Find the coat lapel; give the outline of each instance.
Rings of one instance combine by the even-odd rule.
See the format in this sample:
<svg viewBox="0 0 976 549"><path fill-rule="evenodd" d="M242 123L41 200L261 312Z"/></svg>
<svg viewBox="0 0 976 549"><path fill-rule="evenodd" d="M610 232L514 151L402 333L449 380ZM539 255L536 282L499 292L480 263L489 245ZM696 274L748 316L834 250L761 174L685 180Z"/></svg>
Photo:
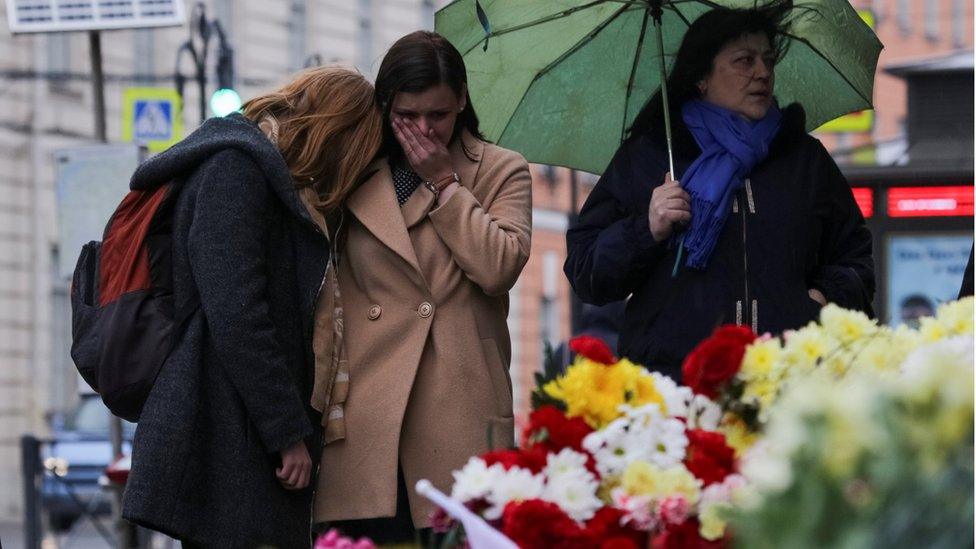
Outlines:
<svg viewBox="0 0 976 549"><path fill-rule="evenodd" d="M401 209L407 231L422 221L433 207L434 201L433 194L421 184L408 199Z"/></svg>
<svg viewBox="0 0 976 549"><path fill-rule="evenodd" d="M400 207L397 202L389 166L386 159L380 159L374 166L378 170L350 196L348 203L349 209L356 217L375 237L405 260L417 274L419 282L423 282L418 261L404 221L404 216L399 214Z"/></svg>

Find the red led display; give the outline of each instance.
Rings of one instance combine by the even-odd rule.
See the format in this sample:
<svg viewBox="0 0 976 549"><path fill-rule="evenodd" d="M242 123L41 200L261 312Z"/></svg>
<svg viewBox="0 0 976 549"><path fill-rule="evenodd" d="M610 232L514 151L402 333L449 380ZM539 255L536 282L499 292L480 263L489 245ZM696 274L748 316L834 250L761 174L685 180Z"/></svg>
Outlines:
<svg viewBox="0 0 976 549"><path fill-rule="evenodd" d="M953 216L972 216L974 212L974 186L942 186L940 187L893 187L888 190L888 216L893 217L930 217Z"/></svg>
<svg viewBox="0 0 976 549"><path fill-rule="evenodd" d="M864 218L870 218L873 214L873 189L865 187L854 187L852 189L855 200L861 211Z"/></svg>

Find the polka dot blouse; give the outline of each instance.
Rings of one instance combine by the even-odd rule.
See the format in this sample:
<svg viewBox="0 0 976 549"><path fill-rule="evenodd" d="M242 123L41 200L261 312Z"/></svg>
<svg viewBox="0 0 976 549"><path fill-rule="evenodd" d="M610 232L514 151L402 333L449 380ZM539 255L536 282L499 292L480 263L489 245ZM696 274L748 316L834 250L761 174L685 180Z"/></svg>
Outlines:
<svg viewBox="0 0 976 549"><path fill-rule="evenodd" d="M393 167L392 173L395 190L398 203L402 207L422 182L422 178L410 170L406 170L398 167Z"/></svg>

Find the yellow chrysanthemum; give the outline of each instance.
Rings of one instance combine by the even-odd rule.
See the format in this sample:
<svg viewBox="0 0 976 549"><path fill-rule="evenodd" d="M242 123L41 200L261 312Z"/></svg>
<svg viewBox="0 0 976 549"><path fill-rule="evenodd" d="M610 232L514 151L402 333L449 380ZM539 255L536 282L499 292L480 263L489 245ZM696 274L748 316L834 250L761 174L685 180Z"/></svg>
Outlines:
<svg viewBox="0 0 976 549"><path fill-rule="evenodd" d="M853 368L864 369L880 372L888 372L895 371L899 363L897 352L898 348L892 344L892 336L886 331L882 336L873 338L855 353Z"/></svg>
<svg viewBox="0 0 976 549"><path fill-rule="evenodd" d="M753 343L746 348L739 376L746 380L761 380L773 377L782 351L779 340L775 338L760 340Z"/></svg>
<svg viewBox="0 0 976 549"><path fill-rule="evenodd" d="M717 430L725 435L727 444L735 451L736 457L741 458L745 453L749 449L754 445L758 438L757 434L749 430L749 429L743 420L734 414L728 413L723 418Z"/></svg>
<svg viewBox="0 0 976 549"><path fill-rule="evenodd" d="M783 358L790 367L807 370L813 367L819 359L836 347L836 343L817 323L812 323L807 326L790 333L786 341L783 352Z"/></svg>
<svg viewBox="0 0 976 549"><path fill-rule="evenodd" d="M949 333L945 326L934 317L924 317L919 319L920 324L919 331L922 341L926 343L931 343L939 341L948 337Z"/></svg>
<svg viewBox="0 0 976 549"><path fill-rule="evenodd" d="M850 343L877 331L877 324L869 318L863 312L844 309L834 304L829 304L821 310L821 324L826 331L842 343Z"/></svg>
<svg viewBox="0 0 976 549"><path fill-rule="evenodd" d="M948 336L963 335L972 335L974 330L974 300L971 296L957 301L942 304L937 308L936 318L946 331Z"/></svg>
<svg viewBox="0 0 976 549"><path fill-rule="evenodd" d="M683 496L688 503L693 505L698 502L701 492L701 482L692 475L685 467L680 465L665 469L644 461L634 461L627 468L622 476L621 487L631 495L641 495L656 499L674 496Z"/></svg>
<svg viewBox="0 0 976 549"><path fill-rule="evenodd" d="M731 509L731 505L724 503L717 502L704 505L699 514L700 527L699 532L702 537L707 540L712 541L718 540L724 536L727 524L727 521L723 518L723 514L726 510Z"/></svg>
<svg viewBox="0 0 976 549"><path fill-rule="evenodd" d="M742 399L747 402L752 401L757 402L761 409L768 407L772 404L779 390L779 385L776 381L768 379L765 379L747 383L744 389Z"/></svg>
<svg viewBox="0 0 976 549"><path fill-rule="evenodd" d="M582 417L593 429L598 429L622 415L619 410L620 404L628 404L635 407L655 403L659 405L662 412L666 412L663 397L655 386L654 379L646 370L625 359L611 365L600 364L579 356L575 363L560 377L546 384L542 389L546 394L565 403L568 417Z"/></svg>

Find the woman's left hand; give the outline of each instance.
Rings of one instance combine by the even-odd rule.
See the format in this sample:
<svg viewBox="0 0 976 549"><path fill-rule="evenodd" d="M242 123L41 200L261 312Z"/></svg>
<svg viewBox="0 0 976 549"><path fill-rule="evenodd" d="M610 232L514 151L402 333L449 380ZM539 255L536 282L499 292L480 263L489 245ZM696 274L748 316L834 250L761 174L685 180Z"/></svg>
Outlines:
<svg viewBox="0 0 976 549"><path fill-rule="evenodd" d="M454 172L449 152L444 144L439 141L432 129L425 135L414 122L397 116L391 116L391 123L394 134L403 149L407 159L415 173L426 181L436 182L452 176Z"/></svg>
<svg viewBox="0 0 976 549"><path fill-rule="evenodd" d="M822 306L826 306L827 300L823 293L815 288L810 288L812 289L808 289L808 294L810 298L818 303Z"/></svg>

